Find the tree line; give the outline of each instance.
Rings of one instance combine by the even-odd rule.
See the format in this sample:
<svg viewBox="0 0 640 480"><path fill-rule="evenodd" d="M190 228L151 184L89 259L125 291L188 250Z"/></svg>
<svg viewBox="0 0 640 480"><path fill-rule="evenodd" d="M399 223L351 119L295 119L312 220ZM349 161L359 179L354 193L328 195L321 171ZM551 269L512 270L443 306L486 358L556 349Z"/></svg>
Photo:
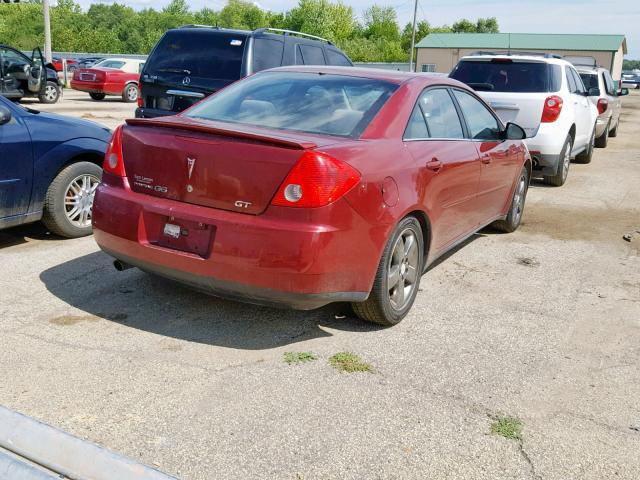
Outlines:
<svg viewBox="0 0 640 480"><path fill-rule="evenodd" d="M400 27L394 7L373 5L364 11L360 19L356 17L352 8L339 1L321 0L300 0L296 7L284 13L269 12L246 0L231 0L220 10L205 8L195 11L190 10L185 0L173 0L161 10L150 8L139 10L120 4L92 4L85 12L72 0L59 0L51 10L52 49L56 51L137 54L148 54L165 30L186 24L202 24L228 28L252 30L263 27L290 29L327 38L345 51L354 62L408 62L412 31L412 24ZM44 44L42 9L40 0L28 3L12 4L0 3L0 42L25 50ZM451 25L431 26L425 19L417 23L416 42L433 32L462 32L495 33L500 30L496 18L481 18L474 22L463 19Z"/></svg>

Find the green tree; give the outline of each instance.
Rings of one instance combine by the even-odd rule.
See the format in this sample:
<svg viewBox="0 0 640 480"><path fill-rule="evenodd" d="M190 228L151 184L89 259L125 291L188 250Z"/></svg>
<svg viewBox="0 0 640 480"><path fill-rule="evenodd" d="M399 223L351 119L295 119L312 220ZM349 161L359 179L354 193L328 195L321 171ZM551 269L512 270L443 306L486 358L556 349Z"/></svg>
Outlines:
<svg viewBox="0 0 640 480"><path fill-rule="evenodd" d="M243 0L229 0L226 6L220 12L218 16L220 26L228 28L243 29L253 30L254 29L267 26L265 12L254 4Z"/></svg>
<svg viewBox="0 0 640 480"><path fill-rule="evenodd" d="M401 35L401 45L403 50L408 53L411 47L412 37L413 28L412 23L407 23L404 28ZM423 20L416 23L416 31L415 42L416 44L426 36L430 33L431 28L428 22Z"/></svg>
<svg viewBox="0 0 640 480"><path fill-rule="evenodd" d="M392 7L382 7L378 5L373 5L364 11L363 15L364 19L365 34L367 38L384 39L390 41L396 41L400 40L400 36L395 9Z"/></svg>
<svg viewBox="0 0 640 480"><path fill-rule="evenodd" d="M349 38L353 31L355 23L352 8L340 3L332 3L327 0L300 0L297 7L295 7L286 14L284 23L287 28L293 30L315 35L335 41L340 41Z"/></svg>

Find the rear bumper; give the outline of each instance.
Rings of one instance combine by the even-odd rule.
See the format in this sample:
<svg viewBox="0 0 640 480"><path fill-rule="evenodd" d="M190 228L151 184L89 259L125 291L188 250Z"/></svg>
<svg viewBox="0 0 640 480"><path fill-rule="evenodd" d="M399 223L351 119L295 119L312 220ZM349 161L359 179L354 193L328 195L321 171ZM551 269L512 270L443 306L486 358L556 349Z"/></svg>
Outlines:
<svg viewBox="0 0 640 480"><path fill-rule="evenodd" d="M107 87L104 83L84 81L72 80L70 83L70 87L75 90L81 91L89 93L94 93L115 94L120 95L123 90L115 91L111 88Z"/></svg>
<svg viewBox="0 0 640 480"><path fill-rule="evenodd" d="M353 211L346 201L340 201L311 213L280 207L271 207L260 216L213 209L154 197L102 184L96 193L93 212L94 237L99 246L108 254L130 265L191 286L215 295L250 303L284 306L299 309L312 309L337 301L362 301L368 298L382 247L373 243L372 227ZM164 247L159 244L162 228L167 221L178 223L182 221L200 223L211 227L210 246L203 255Z"/></svg>

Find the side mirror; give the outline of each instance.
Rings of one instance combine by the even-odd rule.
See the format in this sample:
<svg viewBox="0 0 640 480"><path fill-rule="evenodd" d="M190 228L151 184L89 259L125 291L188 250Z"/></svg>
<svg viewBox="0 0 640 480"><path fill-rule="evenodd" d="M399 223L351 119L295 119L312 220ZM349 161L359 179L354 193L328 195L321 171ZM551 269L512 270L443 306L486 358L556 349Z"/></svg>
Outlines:
<svg viewBox="0 0 640 480"><path fill-rule="evenodd" d="M618 96L624 96L629 95L629 89L627 88L621 88L618 92Z"/></svg>
<svg viewBox="0 0 640 480"><path fill-rule="evenodd" d="M12 116L12 114L10 110L6 107L2 105L0 105L0 125L2 125L6 124L11 120Z"/></svg>
<svg viewBox="0 0 640 480"><path fill-rule="evenodd" d="M590 87L587 93L587 96L592 97L599 97L600 95L600 91L598 87L592 87L591 89Z"/></svg>
<svg viewBox="0 0 640 480"><path fill-rule="evenodd" d="M522 140L526 139L526 133L524 129L518 125L514 123L509 122L506 126L505 131L505 136L504 134L505 139L510 140Z"/></svg>

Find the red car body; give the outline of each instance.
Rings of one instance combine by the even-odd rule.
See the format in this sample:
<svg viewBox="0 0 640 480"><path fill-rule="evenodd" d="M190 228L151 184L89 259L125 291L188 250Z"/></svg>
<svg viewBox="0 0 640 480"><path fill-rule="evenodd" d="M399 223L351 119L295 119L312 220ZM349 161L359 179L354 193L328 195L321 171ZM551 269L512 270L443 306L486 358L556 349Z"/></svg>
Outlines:
<svg viewBox="0 0 640 480"><path fill-rule="evenodd" d="M58 57L54 57L51 63L56 71L61 72L63 69L63 59ZM74 70L76 65L77 65L78 61L74 59L66 59L67 67L68 70Z"/></svg>
<svg viewBox="0 0 640 480"><path fill-rule="evenodd" d="M396 90L356 139L192 119L180 115L155 119L131 119L114 137L110 152L119 152L123 160L116 168L106 168L93 205L94 238L102 249L120 261L222 296L253 303L285 305L308 310L336 301L364 301L369 296L384 247L400 220L412 214L421 222L425 238L423 270L438 257L486 225L507 215L519 173L525 165L530 169L530 157L522 140L483 141L459 140L404 141L403 136L418 97L425 89L438 85L475 94L466 86L449 78L351 68L289 67L275 70L282 72L315 72L380 79L398 85ZM284 178L308 155L339 160L350 172L357 171L356 184L341 196L320 208L290 208L280 200ZM188 235L168 239L162 228L167 222L178 224Z"/></svg>
<svg viewBox="0 0 640 480"><path fill-rule="evenodd" d="M96 94L117 95L121 95L127 85L132 83L137 86L139 83L140 74L126 72L118 69L110 68L93 67L91 68L83 68L75 70L70 84L72 89Z"/></svg>

